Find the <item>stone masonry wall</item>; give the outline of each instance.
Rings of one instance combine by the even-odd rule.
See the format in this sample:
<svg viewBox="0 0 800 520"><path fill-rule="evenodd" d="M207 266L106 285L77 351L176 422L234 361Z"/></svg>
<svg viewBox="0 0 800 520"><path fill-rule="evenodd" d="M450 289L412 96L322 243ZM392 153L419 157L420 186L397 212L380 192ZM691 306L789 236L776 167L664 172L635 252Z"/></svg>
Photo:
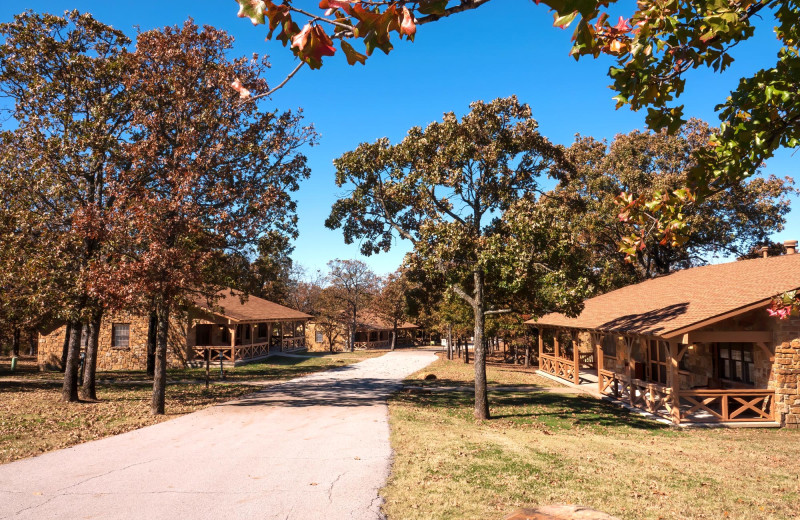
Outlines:
<svg viewBox="0 0 800 520"><path fill-rule="evenodd" d="M791 428L800 428L800 318L794 317L787 320L778 320L775 329L775 343L776 347L774 369L774 378L770 382L770 388L775 388L776 394L776 415L784 426Z"/></svg>
<svg viewBox="0 0 800 520"><path fill-rule="evenodd" d="M127 313L120 313L104 318L101 324L98 342L97 371L121 370L147 370L147 345L149 322L149 317ZM39 336L38 364L41 370L56 370L61 368L61 359L66 331L66 326L61 326L43 333ZM185 366L186 356L186 323L176 317L171 320L168 341L167 361L170 368L179 368ZM130 325L129 346L125 348L112 348L112 326L116 323L126 323Z"/></svg>

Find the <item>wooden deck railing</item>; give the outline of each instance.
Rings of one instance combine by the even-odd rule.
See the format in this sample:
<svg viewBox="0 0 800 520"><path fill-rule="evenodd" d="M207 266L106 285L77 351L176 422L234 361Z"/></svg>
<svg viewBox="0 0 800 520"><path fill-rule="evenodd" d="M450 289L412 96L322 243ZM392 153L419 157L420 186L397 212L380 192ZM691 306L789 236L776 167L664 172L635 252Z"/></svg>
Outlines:
<svg viewBox="0 0 800 520"><path fill-rule="evenodd" d="M380 340L376 341L358 341L354 342L354 348L362 350L364 349L381 348L389 348L391 345L391 340Z"/></svg>
<svg viewBox="0 0 800 520"><path fill-rule="evenodd" d="M566 380L575 384L579 384L579 368L573 359L569 359L561 358L546 354L540 354L539 369L546 373L550 374L562 379Z"/></svg>
<svg viewBox="0 0 800 520"><path fill-rule="evenodd" d="M223 361L233 362L243 360L267 356L270 352L270 341L266 340L257 343L237 345L233 346L228 345L222 346L211 346L199 345L192 347L194 360L205 360L206 352L210 352L211 361L218 361L221 353ZM272 350L279 350L285 352L296 350L305 347L305 337L296 337L280 340L276 339L273 343L274 347Z"/></svg>
<svg viewBox="0 0 800 520"><path fill-rule="evenodd" d="M679 392L680 412L680 420L688 422L774 422L774 411L775 391L770 389L733 389L731 390L691 390Z"/></svg>
<svg viewBox="0 0 800 520"><path fill-rule="evenodd" d="M685 390L676 391L666 385L635 379L629 380L626 376L607 370L598 370L598 388L601 394L612 396L628 403L635 407L666 418L678 423L727 422L774 422L774 390L766 389Z"/></svg>

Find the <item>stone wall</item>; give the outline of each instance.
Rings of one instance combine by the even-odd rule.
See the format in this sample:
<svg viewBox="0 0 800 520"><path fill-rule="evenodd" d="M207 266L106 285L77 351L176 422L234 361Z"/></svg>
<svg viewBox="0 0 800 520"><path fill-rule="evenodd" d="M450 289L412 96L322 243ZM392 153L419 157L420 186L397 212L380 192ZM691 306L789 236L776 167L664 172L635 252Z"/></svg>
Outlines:
<svg viewBox="0 0 800 520"><path fill-rule="evenodd" d="M776 415L784 426L791 428L800 428L800 318L795 317L785 320L778 320L774 330L776 347L774 369L774 377L770 382L770 388L774 388L776 392Z"/></svg>
<svg viewBox="0 0 800 520"><path fill-rule="evenodd" d="M104 318L101 324L98 343L97 371L122 370L147 370L147 344L149 324L149 317L127 313L119 313ZM56 370L61 368L61 363L66 327L62 325L40 334L39 341L38 363L41 370ZM175 316L171 321L169 330L167 358L168 366L172 368L184 368L187 357L186 321ZM112 325L116 323L126 323L130 325L129 346L125 348L112 347Z"/></svg>

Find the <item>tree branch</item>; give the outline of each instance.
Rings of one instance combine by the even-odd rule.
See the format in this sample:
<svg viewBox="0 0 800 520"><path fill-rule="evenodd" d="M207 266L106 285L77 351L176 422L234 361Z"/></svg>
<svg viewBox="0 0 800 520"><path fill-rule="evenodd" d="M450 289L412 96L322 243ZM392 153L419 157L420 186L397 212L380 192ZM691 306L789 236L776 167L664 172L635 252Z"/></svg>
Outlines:
<svg viewBox="0 0 800 520"><path fill-rule="evenodd" d="M475 299L470 296L460 287L456 285L452 285L451 287L454 292L460 297L466 301L471 307L476 308L477 306Z"/></svg>
<svg viewBox="0 0 800 520"><path fill-rule="evenodd" d="M507 314L513 312L512 309L501 309L497 310L489 310L484 312L484 316L494 315Z"/></svg>
<svg viewBox="0 0 800 520"><path fill-rule="evenodd" d="M427 23L438 21L442 18L465 11L475 9L488 2L491 0L462 0L461 3L450 8L445 9L442 14L432 14L416 19L416 25L423 25Z"/></svg>
<svg viewBox="0 0 800 520"><path fill-rule="evenodd" d="M305 63L301 61L286 77L282 82L275 87L264 93L254 96L249 97L248 100L256 100L264 97L268 97L276 91L285 86L288 81L302 68Z"/></svg>

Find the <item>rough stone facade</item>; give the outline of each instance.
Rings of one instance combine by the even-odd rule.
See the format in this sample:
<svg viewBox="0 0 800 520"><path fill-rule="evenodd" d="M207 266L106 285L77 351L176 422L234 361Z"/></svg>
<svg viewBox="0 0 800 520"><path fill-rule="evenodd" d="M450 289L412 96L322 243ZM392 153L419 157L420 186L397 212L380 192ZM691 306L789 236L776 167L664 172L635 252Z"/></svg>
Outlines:
<svg viewBox="0 0 800 520"><path fill-rule="evenodd" d="M98 343L97 371L119 370L147 370L147 344L149 324L149 317L126 313L121 313L105 317L101 324ZM67 326L62 325L39 334L38 363L41 370L55 370L60 368ZM179 368L184 366L187 358L186 322L176 317L171 320L168 342L167 361L170 368ZM112 347L112 324L130 324L129 346L125 348Z"/></svg>
<svg viewBox="0 0 800 520"><path fill-rule="evenodd" d="M770 388L774 388L776 392L776 414L780 419L782 425L791 428L800 428L800 318L794 317L787 320L778 321L774 331L776 348L775 352L774 377L770 382Z"/></svg>

